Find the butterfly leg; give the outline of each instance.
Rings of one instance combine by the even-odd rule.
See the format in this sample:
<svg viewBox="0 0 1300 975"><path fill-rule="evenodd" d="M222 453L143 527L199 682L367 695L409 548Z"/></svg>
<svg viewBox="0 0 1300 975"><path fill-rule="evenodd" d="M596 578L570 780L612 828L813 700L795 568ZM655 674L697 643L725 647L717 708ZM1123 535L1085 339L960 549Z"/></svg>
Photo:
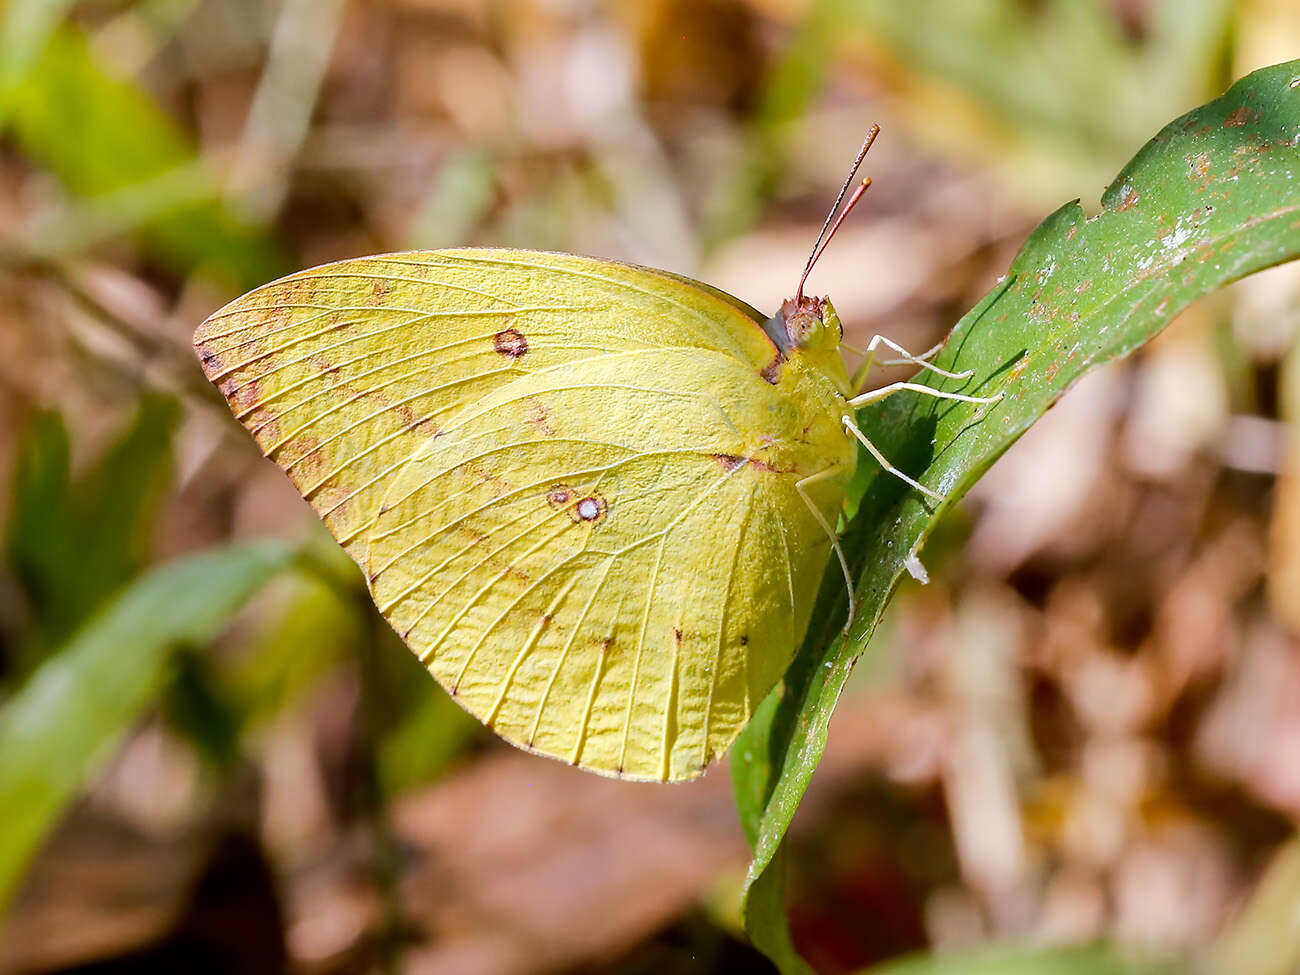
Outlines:
<svg viewBox="0 0 1300 975"><path fill-rule="evenodd" d="M949 392L910 382L897 382L859 395L848 400L849 405L856 408L885 398L900 391L909 390L942 399L985 404L996 402L1002 398L1002 393L989 397L979 397ZM942 496L902 472L889 463L856 423L853 417L846 415L843 420L845 428L863 445L884 470L935 500L942 500Z"/></svg>
<svg viewBox="0 0 1300 975"><path fill-rule="evenodd" d="M959 373L948 371L932 365L930 361L943 347L944 343L940 342L925 352L918 355L913 354L883 335L877 334L869 342L863 355L863 359L852 378L850 387L854 390L860 390L876 360L876 350L880 345L884 345L899 355L898 359L882 360L879 365L891 365L912 364L950 379L967 379L974 373L971 369Z"/></svg>
<svg viewBox="0 0 1300 975"><path fill-rule="evenodd" d="M846 633L854 618L856 610L853 581L844 551L835 532L807 492L807 487L836 474L835 469L829 468L803 478L795 483L795 487L818 523L829 538L842 570L846 584L849 605L848 616L845 626Z"/></svg>
<svg viewBox="0 0 1300 975"><path fill-rule="evenodd" d="M878 401L903 390L909 390L941 399L984 404L997 402L1002 399L1003 393L988 397L980 397L950 392L911 382L904 381L890 384L853 397L848 400L849 405L856 408Z"/></svg>
<svg viewBox="0 0 1300 975"><path fill-rule="evenodd" d="M909 485L926 495L936 500L943 500L942 495L926 487L892 465L867 437L850 416L845 416L843 421L845 427L867 450L880 465L883 470L897 477Z"/></svg>

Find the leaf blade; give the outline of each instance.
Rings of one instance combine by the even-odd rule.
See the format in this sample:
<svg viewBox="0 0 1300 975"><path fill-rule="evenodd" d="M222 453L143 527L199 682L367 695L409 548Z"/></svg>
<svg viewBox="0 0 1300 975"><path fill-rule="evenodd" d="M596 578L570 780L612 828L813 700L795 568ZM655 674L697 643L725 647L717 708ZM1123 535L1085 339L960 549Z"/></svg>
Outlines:
<svg viewBox="0 0 1300 975"><path fill-rule="evenodd" d="M0 809L5 810L5 829L0 832L0 911L6 906L25 868L59 811L74 794L82 781L104 760L129 725L152 700L162 682L171 647L209 641L232 613L273 575L291 565L295 551L282 543L262 542L199 554L151 570L129 587L37 670L0 712Z"/></svg>
<svg viewBox="0 0 1300 975"><path fill-rule="evenodd" d="M1103 194L1101 213L1087 219L1076 201L1056 210L1031 234L1003 280L955 328L937 362L948 369L974 369L976 380L960 391L982 395L1005 391L1004 400L987 409L904 392L860 412L859 420L886 457L946 496L933 510L916 492L905 492L867 458L851 493L858 510L843 539L858 572L859 617L844 641L834 637L837 595L828 583L814 618L824 621L808 638L786 677L743 734L733 754L733 781L737 805L755 852L742 901L742 916L756 941L772 942L772 932L754 933L753 924L772 922L769 908L750 914L751 905L770 905L781 841L825 747L827 724L855 659L862 652L906 566L941 517L1018 437L1088 370L1141 346L1196 297L1253 272L1300 256L1300 60L1260 70L1241 80L1220 98L1177 119L1146 144ZM799 970L781 958L773 957L784 971Z"/></svg>

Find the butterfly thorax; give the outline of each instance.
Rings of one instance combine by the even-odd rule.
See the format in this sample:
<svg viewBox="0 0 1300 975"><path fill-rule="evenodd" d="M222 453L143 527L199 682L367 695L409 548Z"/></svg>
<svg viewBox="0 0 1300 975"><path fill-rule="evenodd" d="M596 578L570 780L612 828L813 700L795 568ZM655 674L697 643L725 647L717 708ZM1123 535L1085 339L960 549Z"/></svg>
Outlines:
<svg viewBox="0 0 1300 975"><path fill-rule="evenodd" d="M772 419L780 434L754 451L757 458L771 457L771 467L805 477L824 474L820 500L832 522L846 483L852 475L856 462L856 445L846 431L843 420L853 414L848 402L850 380L839 350L843 327L829 299L807 297L788 301L762 326L777 348L777 358L767 369L765 376L775 386L776 400L790 415Z"/></svg>

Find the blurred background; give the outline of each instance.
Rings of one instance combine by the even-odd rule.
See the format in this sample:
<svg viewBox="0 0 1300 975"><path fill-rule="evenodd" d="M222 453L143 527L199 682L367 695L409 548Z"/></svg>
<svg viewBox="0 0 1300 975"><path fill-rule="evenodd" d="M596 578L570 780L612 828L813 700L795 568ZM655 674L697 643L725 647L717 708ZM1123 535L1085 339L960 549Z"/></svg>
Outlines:
<svg viewBox="0 0 1300 975"><path fill-rule="evenodd" d="M11 0L0 6L0 511L7 512L0 582L0 698L14 694L156 562L266 534L308 545L312 567L276 579L208 642L172 647L164 681L73 803L57 812L0 925L0 972L117 971L592 973L769 971L740 935L735 903L748 859L722 764L694 784L661 788L608 781L508 748L458 711L372 612L358 574L204 381L189 347L193 327L230 297L296 268L371 252L468 244L558 248L690 273L767 310L791 293L814 235L869 124L885 129L867 164L875 185L813 275L811 290L833 296L853 343L880 331L916 351L931 346L991 284L1040 217L1074 196L1094 211L1105 183L1156 129L1254 68L1300 55L1300 8L1289 0L651 0ZM1282 975L1300 961L1300 497L1300 267L1279 267L1197 304L1138 356L1090 375L1001 460L925 549L931 584L904 586L852 680L790 842L788 893L795 941L821 972L850 972L920 951L961 973L991 944L1047 951L1018 972L1117 972L1122 961Z"/></svg>

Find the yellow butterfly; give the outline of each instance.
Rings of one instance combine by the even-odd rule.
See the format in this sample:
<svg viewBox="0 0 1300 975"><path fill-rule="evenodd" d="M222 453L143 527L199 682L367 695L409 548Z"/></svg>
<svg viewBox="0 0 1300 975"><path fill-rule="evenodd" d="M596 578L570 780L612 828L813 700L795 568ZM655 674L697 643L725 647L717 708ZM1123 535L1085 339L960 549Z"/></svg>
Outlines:
<svg viewBox="0 0 1300 975"><path fill-rule="evenodd" d="M203 367L267 456L279 464L366 574L376 606L456 701L513 744L602 773L662 781L692 779L728 747L784 671L805 632L834 534L860 442L885 464L854 422L854 408L903 387L955 399L987 401L903 383L855 396L878 345L887 344L912 361L952 377L877 336L857 376L849 376L839 351L842 327L830 301L798 294L770 318L712 287L668 272L565 254L498 249L456 249L366 257L307 270L257 289L213 314L194 336Z"/></svg>

